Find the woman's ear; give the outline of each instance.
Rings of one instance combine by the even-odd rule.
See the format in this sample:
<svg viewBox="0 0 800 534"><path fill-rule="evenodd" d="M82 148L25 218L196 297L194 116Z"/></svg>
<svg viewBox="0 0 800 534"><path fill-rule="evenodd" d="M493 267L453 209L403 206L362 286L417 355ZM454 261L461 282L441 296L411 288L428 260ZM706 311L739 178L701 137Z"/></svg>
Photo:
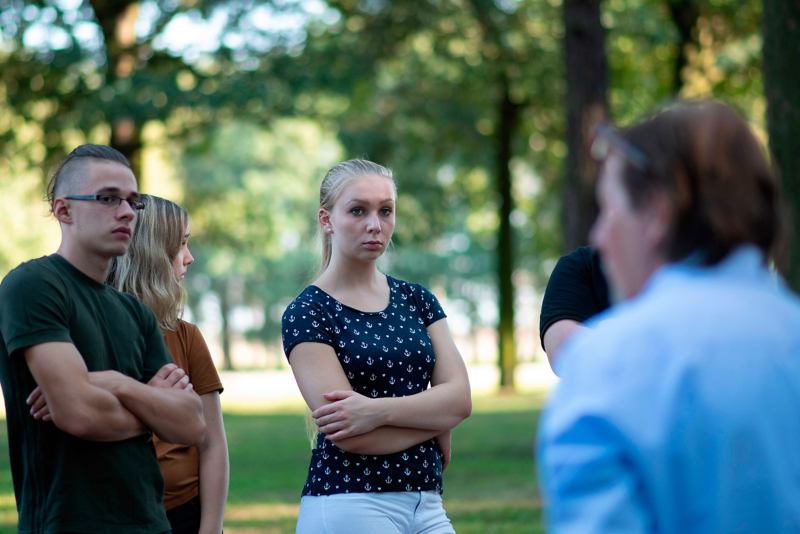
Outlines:
<svg viewBox="0 0 800 534"><path fill-rule="evenodd" d="M321 226L324 232L329 234L333 233L330 215L325 209L320 208L318 214L318 218Z"/></svg>

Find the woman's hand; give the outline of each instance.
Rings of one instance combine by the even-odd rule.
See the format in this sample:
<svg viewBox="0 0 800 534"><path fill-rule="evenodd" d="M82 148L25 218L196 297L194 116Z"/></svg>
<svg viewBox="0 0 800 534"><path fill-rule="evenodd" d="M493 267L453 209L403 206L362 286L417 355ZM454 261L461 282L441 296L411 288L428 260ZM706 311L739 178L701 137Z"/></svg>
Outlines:
<svg viewBox="0 0 800 534"><path fill-rule="evenodd" d="M312 413L320 433L324 433L326 439L334 441L367 433L384 424L385 416L380 399L371 399L353 391L343 390L337 390L332 392L323 394L324 398L332 403L320 407Z"/></svg>
<svg viewBox="0 0 800 534"><path fill-rule="evenodd" d="M442 458L442 472L444 472L449 465L451 458L451 447L452 443L451 430L447 430L435 438L441 452Z"/></svg>

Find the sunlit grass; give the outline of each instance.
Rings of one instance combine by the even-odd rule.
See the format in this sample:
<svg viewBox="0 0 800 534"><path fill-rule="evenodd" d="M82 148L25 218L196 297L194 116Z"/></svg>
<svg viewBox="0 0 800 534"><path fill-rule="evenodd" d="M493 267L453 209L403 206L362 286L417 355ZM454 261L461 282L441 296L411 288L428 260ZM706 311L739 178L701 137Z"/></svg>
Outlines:
<svg viewBox="0 0 800 534"><path fill-rule="evenodd" d="M453 432L453 460L445 475L444 506L458 534L524 534L541 532L541 511L536 484L532 451L538 414L545 393L505 394L474 397L473 415ZM225 413L225 422L231 457L231 485L224 526L226 534L286 534L294 532L302 488L308 467L309 447L305 434L302 407L291 405L284 409L274 407L264 414ZM17 517L10 472L5 424L0 427L0 534L16 532Z"/></svg>

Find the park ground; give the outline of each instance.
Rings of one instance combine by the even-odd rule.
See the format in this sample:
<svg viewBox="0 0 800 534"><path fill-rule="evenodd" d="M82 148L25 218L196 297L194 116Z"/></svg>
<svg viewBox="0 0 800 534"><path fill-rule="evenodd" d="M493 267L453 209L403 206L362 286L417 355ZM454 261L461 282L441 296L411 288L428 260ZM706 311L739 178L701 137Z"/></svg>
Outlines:
<svg viewBox="0 0 800 534"><path fill-rule="evenodd" d="M529 390L525 393L503 394L479 392L473 398L473 415L453 431L453 460L445 475L444 504L457 532L461 534L525 534L542 532L541 511L532 451L539 411L546 393ZM308 466L309 444L305 436L303 409L299 403L291 402L280 405L229 406L225 408L225 424L230 452L231 472L230 491L224 526L226 534L286 534L294 532L300 497ZM16 532L17 516L9 465L6 429L4 423L0 427L0 534Z"/></svg>

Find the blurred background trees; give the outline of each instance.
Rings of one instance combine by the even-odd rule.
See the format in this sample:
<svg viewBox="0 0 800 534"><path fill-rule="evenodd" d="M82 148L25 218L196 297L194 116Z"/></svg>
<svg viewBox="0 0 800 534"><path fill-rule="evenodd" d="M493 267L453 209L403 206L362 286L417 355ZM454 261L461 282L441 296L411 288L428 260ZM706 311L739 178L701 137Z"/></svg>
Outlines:
<svg viewBox="0 0 800 534"><path fill-rule="evenodd" d="M767 101L769 146L774 157L774 161L781 174L783 188L782 193L791 209L791 231L789 238L794 240L787 253L788 267L785 273L788 282L796 291L800 291L800 209L800 115L800 92L798 88L798 73L795 67L800 61L800 4L773 0L765 0L764 5L763 25L764 43L764 82Z"/></svg>
<svg viewBox="0 0 800 534"><path fill-rule="evenodd" d="M53 251L58 243L58 230L40 199L50 167L83 142L109 143L127 155L136 167L142 190L178 201L193 215L191 243L197 262L189 271L190 315L218 345L224 367L282 366L279 323L283 307L308 283L316 265L315 234L318 185L327 168L344 159L362 156L392 167L399 185L398 225L392 247L380 267L398 277L424 283L445 301L452 329L467 349L466 359L499 362L502 385L512 386L516 362L538 355L538 304L552 266L561 254L585 243L595 212L592 182L597 171L586 151L593 126L601 119L624 125L669 98L718 97L736 106L774 151L788 198L798 204L797 134L800 122L795 77L800 19L782 2L751 0L211 0L144 0L136 2L96 0L0 1L0 276L24 260ZM795 246L790 280L799 288L800 257Z"/></svg>

